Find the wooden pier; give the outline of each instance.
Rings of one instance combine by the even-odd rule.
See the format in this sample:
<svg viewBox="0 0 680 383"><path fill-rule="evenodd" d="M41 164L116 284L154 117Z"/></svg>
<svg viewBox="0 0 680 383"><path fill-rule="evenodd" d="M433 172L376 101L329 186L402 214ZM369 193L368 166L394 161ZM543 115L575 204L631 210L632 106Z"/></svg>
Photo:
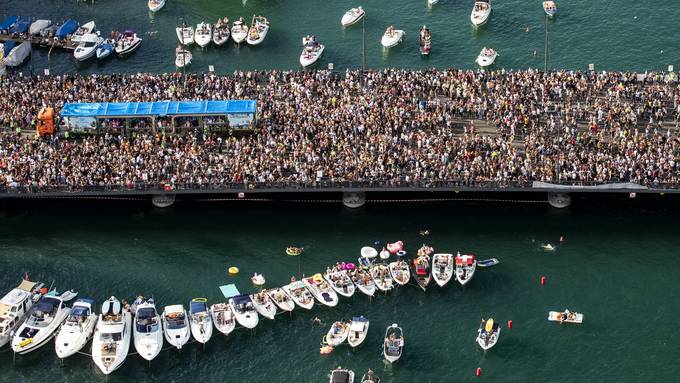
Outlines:
<svg viewBox="0 0 680 383"><path fill-rule="evenodd" d="M14 41L18 44L28 41L34 46L45 48L59 48L67 50L75 50L77 45L69 40L60 40L53 37L49 37L35 36L28 37L16 36L4 34L0 34L0 42Z"/></svg>

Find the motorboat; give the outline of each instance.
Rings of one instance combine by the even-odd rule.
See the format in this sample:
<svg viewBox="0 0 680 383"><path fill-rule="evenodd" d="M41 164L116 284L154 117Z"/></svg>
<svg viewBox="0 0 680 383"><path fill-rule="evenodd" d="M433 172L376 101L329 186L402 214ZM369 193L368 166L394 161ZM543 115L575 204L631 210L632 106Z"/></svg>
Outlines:
<svg viewBox="0 0 680 383"><path fill-rule="evenodd" d="M329 283L334 290L339 294L345 297L351 297L355 291L355 287L351 279L346 270L342 270L324 274L324 277Z"/></svg>
<svg viewBox="0 0 680 383"><path fill-rule="evenodd" d="M21 65L31 53L32 49L30 41L25 41L15 46L4 56L4 62L6 66L15 67ZM5 48L7 47L9 42L5 42Z"/></svg>
<svg viewBox="0 0 680 383"><path fill-rule="evenodd" d="M432 278L431 273L431 264L430 255L424 255L417 256L412 262L412 268L413 274L418 285L424 291L428 286Z"/></svg>
<svg viewBox="0 0 680 383"><path fill-rule="evenodd" d="M485 260L481 260L477 262L477 266L482 268L491 267L499 264L500 263L498 259L494 258L492 258Z"/></svg>
<svg viewBox="0 0 680 383"><path fill-rule="evenodd" d="M282 287L283 291L285 291L290 298L300 307L309 310L313 307L314 303L314 297L302 281L294 281L289 284Z"/></svg>
<svg viewBox="0 0 680 383"><path fill-rule="evenodd" d="M371 275L374 282L377 288L381 291L385 292L391 290L393 287L393 279L388 266L382 263L378 263L373 265L371 269Z"/></svg>
<svg viewBox="0 0 680 383"><path fill-rule="evenodd" d="M427 0L428 5L431 6L436 4L440 1L438 0Z"/></svg>
<svg viewBox="0 0 680 383"><path fill-rule="evenodd" d="M327 306L331 307L335 307L338 302L338 298L337 293L333 289L323 278L321 274L315 274L314 276L302 279L303 281L313 296L321 303Z"/></svg>
<svg viewBox="0 0 680 383"><path fill-rule="evenodd" d="M403 30L394 29L394 27L390 25L386 30L386 31L382 37L381 43L385 48L389 48L393 47L397 45L401 42L403 37L405 33Z"/></svg>
<svg viewBox="0 0 680 383"><path fill-rule="evenodd" d="M304 250L304 248L300 247L288 246L285 251L287 256L298 256L302 254Z"/></svg>
<svg viewBox="0 0 680 383"><path fill-rule="evenodd" d="M52 25L52 21L51 20L39 19L40 20L35 20L30 26L28 31L30 35L37 35L44 30L48 28Z"/></svg>
<svg viewBox="0 0 680 383"><path fill-rule="evenodd" d="M94 309L94 300L90 299L78 299L72 306L70 314L60 328L55 338L55 349L56 353L59 358L66 358L75 354L81 350L92 337L98 317Z"/></svg>
<svg viewBox="0 0 680 383"><path fill-rule="evenodd" d="M424 25L421 29L420 32L420 49L421 55L429 55L431 47L431 34L429 29Z"/></svg>
<svg viewBox="0 0 680 383"><path fill-rule="evenodd" d="M555 321L560 323L564 323L564 322L568 323L581 324L583 321L583 314L575 312L571 312L570 310L566 309L561 312L554 311L550 311L548 317L548 321Z"/></svg>
<svg viewBox="0 0 680 383"><path fill-rule="evenodd" d="M404 344L403 330L395 323L387 327L384 340L383 347L383 355L386 361L390 363L393 363L400 359L402 355Z"/></svg>
<svg viewBox="0 0 680 383"><path fill-rule="evenodd" d="M62 24L58 27L55 33L55 38L59 40L66 39L70 35L74 33L78 28L78 24L76 20L72 19L68 19Z"/></svg>
<svg viewBox="0 0 680 383"><path fill-rule="evenodd" d="M205 22L201 22L196 26L195 35L195 41L198 46L203 47L208 45L212 39L212 28L210 24Z"/></svg>
<svg viewBox="0 0 680 383"><path fill-rule="evenodd" d="M191 52L180 45L176 49L176 58L175 63L178 68L183 68L190 65L191 64L192 56Z"/></svg>
<svg viewBox="0 0 680 383"><path fill-rule="evenodd" d="M78 61L84 61L90 58L95 56L97 48L104 40L103 38L95 34L88 34L81 37L79 45L75 49L73 54L74 58Z"/></svg>
<svg viewBox="0 0 680 383"><path fill-rule="evenodd" d="M346 12L341 19L341 26L346 27L352 25L363 19L365 15L364 9L360 6L351 9Z"/></svg>
<svg viewBox="0 0 680 383"><path fill-rule="evenodd" d="M350 328L349 324L341 321L335 321L332 325L325 337L325 342L330 346L335 347L343 343L347 339L349 332Z"/></svg>
<svg viewBox="0 0 680 383"><path fill-rule="evenodd" d="M148 0L148 7L151 12L156 12L163 8L166 2L166 0Z"/></svg>
<svg viewBox="0 0 680 383"><path fill-rule="evenodd" d="M483 67L487 67L493 64L498 55L498 53L493 49L484 47L481 51L476 61L479 66Z"/></svg>
<svg viewBox="0 0 680 383"><path fill-rule="evenodd" d="M233 297L228 301L239 324L246 328L251 329L256 327L259 321L258 314L249 295L244 294Z"/></svg>
<svg viewBox="0 0 680 383"><path fill-rule="evenodd" d="M176 29L176 33L180 44L185 45L190 45L194 43L194 31L193 27L189 26L184 26L182 27L177 27Z"/></svg>
<svg viewBox="0 0 680 383"><path fill-rule="evenodd" d="M33 305L33 290L37 283L23 279L19 286L13 289L0 299L0 349L10 341L12 333L22 324L23 320L30 311Z"/></svg>
<svg viewBox="0 0 680 383"><path fill-rule="evenodd" d="M26 354L39 348L44 345L55 336L56 332L61 324L69 314L71 309L66 306L60 297L56 296L44 296L32 307L29 315L25 322L17 329L12 338L11 347L14 352L20 354Z"/></svg>
<svg viewBox="0 0 680 383"><path fill-rule="evenodd" d="M483 25L487 22L492 10L491 0L476 0L473 7L470 18L472 23L475 27Z"/></svg>
<svg viewBox="0 0 680 383"><path fill-rule="evenodd" d="M129 311L124 310L119 300L113 296L103 303L102 308L93 338L92 347L92 357L94 362L101 371L106 375L110 374L121 366L124 362L128 354L132 332L131 328L132 324L132 318Z"/></svg>
<svg viewBox="0 0 680 383"><path fill-rule="evenodd" d="M500 333L500 327L491 317L487 320L482 319L480 326L478 330L478 335L476 340L480 347L485 351L491 348L497 343Z"/></svg>
<svg viewBox="0 0 680 383"><path fill-rule="evenodd" d="M87 35L91 34L95 32L96 25L94 21L91 21L86 23L81 26L72 34L70 38L71 42L76 43L80 43L82 38Z"/></svg>
<svg viewBox="0 0 680 383"><path fill-rule="evenodd" d="M432 270L432 276L436 284L441 287L445 286L452 278L454 274L454 256L451 254L438 253L433 255L432 260L433 265Z"/></svg>
<svg viewBox="0 0 680 383"><path fill-rule="evenodd" d="M363 293L370 297L374 295L376 288L375 282L373 280L370 272L370 268L364 266L360 266L351 273L353 282L358 289Z"/></svg>
<svg viewBox="0 0 680 383"><path fill-rule="evenodd" d="M162 318L165 340L171 345L179 350L188 342L191 336L190 326L187 313L183 306L184 305L171 305L164 307Z"/></svg>
<svg viewBox="0 0 680 383"><path fill-rule="evenodd" d="M148 361L152 360L159 354L162 349L163 343L163 331L161 317L157 311L153 298L150 298L137 306L134 320L135 324L133 329L134 343L135 348L138 354Z"/></svg>
<svg viewBox="0 0 680 383"><path fill-rule="evenodd" d="M71 290L67 290L58 295L60 296L63 302L68 302L76 298L78 294L79 293L72 289Z"/></svg>
<svg viewBox="0 0 680 383"><path fill-rule="evenodd" d="M461 255L458 253L455 258L455 270L456 278L461 285L465 285L473 278L476 268L476 259L474 255Z"/></svg>
<svg viewBox="0 0 680 383"><path fill-rule="evenodd" d="M276 306L283 311L291 312L295 307L295 303L287 293L281 288L277 288L272 290L267 291L267 293Z"/></svg>
<svg viewBox="0 0 680 383"><path fill-rule="evenodd" d="M369 259L375 258L378 254L377 250L373 247L365 246L366 247L362 247L360 253L361 257Z"/></svg>
<svg viewBox="0 0 680 383"><path fill-rule="evenodd" d="M244 22L243 18L241 17L232 23L231 32L232 39L238 44L244 41L247 37L249 28Z"/></svg>
<svg viewBox="0 0 680 383"><path fill-rule="evenodd" d="M556 249L556 247L549 243L547 244L545 244L541 245L542 249L546 251L555 251Z"/></svg>
<svg viewBox="0 0 680 383"><path fill-rule="evenodd" d="M347 337L347 340L351 347L356 347L363 343L366 337L370 322L367 318L362 316L358 317L353 317L349 324L349 333Z"/></svg>
<svg viewBox="0 0 680 383"><path fill-rule="evenodd" d="M230 34L229 21L227 17L222 18L224 19L218 19L217 23L214 25L213 30L212 40L215 45L220 46L227 42L229 38Z"/></svg>
<svg viewBox="0 0 680 383"><path fill-rule="evenodd" d="M97 46L96 51L96 56L98 60L102 60L110 56L113 52L115 48L114 47L115 42L111 39L107 39Z"/></svg>
<svg viewBox="0 0 680 383"><path fill-rule="evenodd" d="M555 1L544 1L543 4L543 8L545 12L548 17L552 17L556 15L558 9L556 4Z"/></svg>
<svg viewBox="0 0 680 383"><path fill-rule="evenodd" d="M207 298L195 298L191 300L189 305L190 327L192 335L198 342L204 344L208 342L212 335L213 327L211 317L207 307Z"/></svg>
<svg viewBox="0 0 680 383"><path fill-rule="evenodd" d="M331 371L329 383L353 383L355 375L353 371L339 367Z"/></svg>
<svg viewBox="0 0 680 383"><path fill-rule="evenodd" d="M229 335L235 328L236 324L236 319L231 307L228 303L219 303L211 306L210 311L212 318L213 323L218 331L225 335Z"/></svg>
<svg viewBox="0 0 680 383"><path fill-rule="evenodd" d="M394 281L395 282L400 285L405 285L409 282L410 278L410 272L409 267L407 262L403 260L398 260L388 264L389 269Z"/></svg>
<svg viewBox="0 0 680 383"><path fill-rule="evenodd" d="M303 38L303 48L302 52L300 56L300 63L303 67L307 67L316 63L321 56L326 46L316 41L316 36L307 36Z"/></svg>
<svg viewBox="0 0 680 383"><path fill-rule="evenodd" d="M116 42L115 51L119 56L125 56L132 53L134 51L141 45L142 39L138 37L134 31L130 30L126 30L118 41Z"/></svg>
<svg viewBox="0 0 680 383"><path fill-rule="evenodd" d="M261 291L261 292L249 295L252 300L253 306L258 313L264 317L273 320L276 314L276 307L270 298L266 293L266 291Z"/></svg>
<svg viewBox="0 0 680 383"><path fill-rule="evenodd" d="M246 38L246 42L250 45L259 45L265 38L269 29L269 23L267 19L263 16L253 16L250 29ZM233 30L232 33L233 36Z"/></svg>

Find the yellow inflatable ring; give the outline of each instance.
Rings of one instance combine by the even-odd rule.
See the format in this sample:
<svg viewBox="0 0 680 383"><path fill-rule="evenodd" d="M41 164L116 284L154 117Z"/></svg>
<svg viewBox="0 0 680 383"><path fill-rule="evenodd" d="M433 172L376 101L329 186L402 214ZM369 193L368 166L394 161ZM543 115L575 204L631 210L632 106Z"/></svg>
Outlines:
<svg viewBox="0 0 680 383"><path fill-rule="evenodd" d="M230 275L237 275L239 273L239 269L237 267L233 266L231 267L229 267L228 272Z"/></svg>
<svg viewBox="0 0 680 383"><path fill-rule="evenodd" d="M316 274L313 276L313 280L316 282L322 282L323 280L322 275L320 274Z"/></svg>

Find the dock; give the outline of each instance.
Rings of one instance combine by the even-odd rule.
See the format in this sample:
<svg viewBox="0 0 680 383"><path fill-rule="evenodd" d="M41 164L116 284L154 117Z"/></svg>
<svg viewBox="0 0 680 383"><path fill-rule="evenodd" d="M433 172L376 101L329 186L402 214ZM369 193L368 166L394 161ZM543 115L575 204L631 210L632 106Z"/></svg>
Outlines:
<svg viewBox="0 0 680 383"><path fill-rule="evenodd" d="M28 37L10 35L6 34L0 34L0 42L14 41L18 44L28 41L34 46L45 48L58 48L67 50L71 51L75 49L77 45L69 40L60 40L53 37L32 36Z"/></svg>

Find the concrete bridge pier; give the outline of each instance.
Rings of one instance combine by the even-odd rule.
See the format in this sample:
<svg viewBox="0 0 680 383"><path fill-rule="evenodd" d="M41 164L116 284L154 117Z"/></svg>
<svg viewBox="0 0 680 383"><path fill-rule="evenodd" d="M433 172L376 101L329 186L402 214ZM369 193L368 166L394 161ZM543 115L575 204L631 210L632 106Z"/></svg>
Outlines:
<svg viewBox="0 0 680 383"><path fill-rule="evenodd" d="M166 208L171 206L174 204L176 196L175 194L158 194L152 196L152 203L155 207L162 208Z"/></svg>
<svg viewBox="0 0 680 383"><path fill-rule="evenodd" d="M366 201L366 192L343 192L343 205L349 208L358 208L364 205Z"/></svg>
<svg viewBox="0 0 680 383"><path fill-rule="evenodd" d="M571 197L569 193L548 193L548 201L550 205L556 208L565 208L571 205Z"/></svg>

